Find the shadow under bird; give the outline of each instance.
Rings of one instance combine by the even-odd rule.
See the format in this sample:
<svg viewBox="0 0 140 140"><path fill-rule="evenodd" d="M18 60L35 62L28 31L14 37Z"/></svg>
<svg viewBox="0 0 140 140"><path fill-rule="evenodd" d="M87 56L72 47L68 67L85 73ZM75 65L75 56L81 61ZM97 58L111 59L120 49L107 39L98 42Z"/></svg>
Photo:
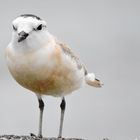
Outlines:
<svg viewBox="0 0 140 140"><path fill-rule="evenodd" d="M25 14L17 17L12 23L13 27L12 38L6 50L6 57L7 63L9 70L13 77L21 86L34 92L38 99L40 112L39 123L39 127L38 136L42 138L42 125L43 115L44 103L42 99L42 95L50 95L56 97L61 97L62 101L60 105L61 111L60 122L59 133L58 137L61 138L62 136L62 132L64 116L66 104L65 97L66 95L71 93L75 90L79 89L80 87L86 83L91 86L97 87L101 87L102 83L95 77L94 73L88 73L85 67L79 59L71 49L65 44L57 39L51 34L48 31L46 24L46 22L37 16L29 14Z"/></svg>

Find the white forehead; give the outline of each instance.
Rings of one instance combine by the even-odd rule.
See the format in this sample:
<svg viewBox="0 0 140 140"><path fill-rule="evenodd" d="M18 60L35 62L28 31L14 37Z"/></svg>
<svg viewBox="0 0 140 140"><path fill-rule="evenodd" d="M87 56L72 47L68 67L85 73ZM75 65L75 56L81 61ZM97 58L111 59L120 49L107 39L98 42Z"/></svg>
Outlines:
<svg viewBox="0 0 140 140"><path fill-rule="evenodd" d="M17 26L24 25L29 25L36 26L40 24L46 25L46 22L43 20L39 20L33 17L20 17L16 18L13 22L13 25Z"/></svg>

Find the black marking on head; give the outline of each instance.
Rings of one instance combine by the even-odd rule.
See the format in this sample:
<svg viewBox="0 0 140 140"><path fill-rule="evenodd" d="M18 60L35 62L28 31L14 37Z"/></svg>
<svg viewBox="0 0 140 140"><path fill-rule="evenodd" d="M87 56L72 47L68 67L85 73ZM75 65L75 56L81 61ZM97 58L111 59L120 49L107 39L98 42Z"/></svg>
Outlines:
<svg viewBox="0 0 140 140"><path fill-rule="evenodd" d="M35 15L31 14L22 14L24 15L20 15L20 17L28 18L29 17L36 18L37 20L41 20L41 18Z"/></svg>

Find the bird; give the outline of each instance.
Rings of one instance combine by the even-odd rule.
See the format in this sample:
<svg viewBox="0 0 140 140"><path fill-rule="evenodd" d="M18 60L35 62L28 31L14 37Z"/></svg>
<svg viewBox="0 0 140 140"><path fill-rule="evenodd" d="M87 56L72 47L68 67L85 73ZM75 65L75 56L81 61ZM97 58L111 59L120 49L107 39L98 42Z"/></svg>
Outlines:
<svg viewBox="0 0 140 140"><path fill-rule="evenodd" d="M96 78L95 73L89 73L84 65L76 54L72 50L69 46L58 39L48 31L48 29L46 21L39 17L33 14L23 14L18 16L13 20L12 25L13 29L12 30L12 35L11 40L6 49L6 62L9 70L12 76L16 81L18 83L23 87L31 91L36 95L38 100L40 113L39 114L39 120L38 137L43 137L42 132L42 126L44 105L43 96L46 95L56 97L60 97L61 99L60 110L61 108L60 122L58 138L62 138L62 134L64 117L66 106L65 96L80 88L84 85L87 84L94 87L102 87L102 82Z"/></svg>

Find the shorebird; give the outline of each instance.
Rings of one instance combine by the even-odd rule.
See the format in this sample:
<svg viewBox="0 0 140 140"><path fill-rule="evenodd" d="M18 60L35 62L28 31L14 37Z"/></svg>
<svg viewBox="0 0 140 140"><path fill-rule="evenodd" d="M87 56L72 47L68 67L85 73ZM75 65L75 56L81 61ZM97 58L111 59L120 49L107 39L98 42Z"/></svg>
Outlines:
<svg viewBox="0 0 140 140"><path fill-rule="evenodd" d="M51 34L49 32L45 21L39 17L35 15L29 14L23 14L14 19L12 23L13 28L12 37L11 41L6 49L6 57L8 68L11 74L16 81L23 87L32 91L36 94L38 99L40 112L39 123L39 127L38 136L42 138L42 125L44 105L42 98L43 95L50 95L56 97L61 97L62 101L60 105L61 111L59 132L58 138L62 138L62 132L64 116L66 104L65 97L66 95L71 93L75 90L79 89L80 87L86 83L91 86L97 87L101 87L102 83L96 78L94 73L88 73L87 70L83 64L71 49L67 45L60 41L55 37Z"/></svg>

